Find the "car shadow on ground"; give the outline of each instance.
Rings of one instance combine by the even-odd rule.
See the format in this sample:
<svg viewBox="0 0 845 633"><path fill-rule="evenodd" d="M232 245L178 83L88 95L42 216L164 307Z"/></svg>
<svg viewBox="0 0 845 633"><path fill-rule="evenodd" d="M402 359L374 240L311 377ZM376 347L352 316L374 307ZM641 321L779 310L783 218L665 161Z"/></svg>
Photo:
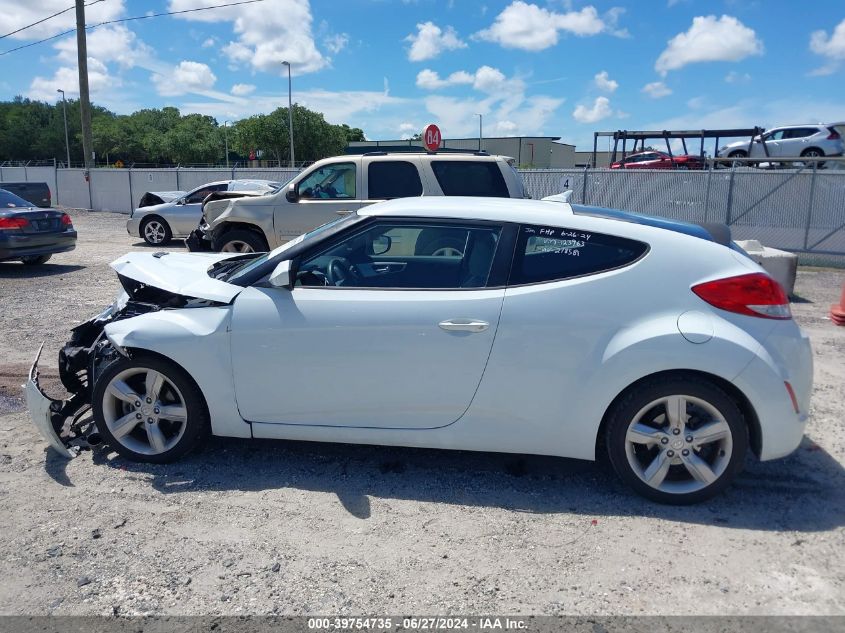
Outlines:
<svg viewBox="0 0 845 633"><path fill-rule="evenodd" d="M162 250L170 251L175 250L187 250L187 246L182 238L174 238L166 244L152 245L142 240L135 242L130 246L133 248L138 248Z"/></svg>
<svg viewBox="0 0 845 633"><path fill-rule="evenodd" d="M573 513L589 516L647 516L673 521L744 529L809 532L828 530L845 525L845 504L841 504L845 478L844 466L807 437L796 452L785 459L762 463L750 458L745 470L727 492L701 505L681 507L658 505L635 495L618 481L607 464L551 457L286 441L214 438L203 449L173 464L161 465L132 463L101 446L77 459L88 459L91 454L96 465L150 475L150 485L161 494L216 491L260 491L285 488L334 493L347 511L362 520L371 517L370 497L500 508L524 513ZM74 486L64 469L68 461L48 458L44 470L60 485Z"/></svg>
<svg viewBox="0 0 845 633"><path fill-rule="evenodd" d="M85 268L84 266L78 265L54 264L49 262L35 266L28 266L18 262L0 262L0 279L25 278L31 278L53 276L71 273Z"/></svg>

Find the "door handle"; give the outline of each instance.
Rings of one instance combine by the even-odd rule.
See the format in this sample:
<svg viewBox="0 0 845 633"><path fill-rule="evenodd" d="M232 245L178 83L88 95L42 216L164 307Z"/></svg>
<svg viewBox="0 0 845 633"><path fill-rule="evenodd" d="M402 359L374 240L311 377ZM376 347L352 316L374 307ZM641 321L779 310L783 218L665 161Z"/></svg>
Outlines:
<svg viewBox="0 0 845 633"><path fill-rule="evenodd" d="M489 322L473 319L458 318L456 319L444 320L438 324L441 329L449 331L483 332L489 328Z"/></svg>
<svg viewBox="0 0 845 633"><path fill-rule="evenodd" d="M339 215L348 215L352 213L352 211L347 209L339 209L341 210L336 210L336 214Z"/></svg>

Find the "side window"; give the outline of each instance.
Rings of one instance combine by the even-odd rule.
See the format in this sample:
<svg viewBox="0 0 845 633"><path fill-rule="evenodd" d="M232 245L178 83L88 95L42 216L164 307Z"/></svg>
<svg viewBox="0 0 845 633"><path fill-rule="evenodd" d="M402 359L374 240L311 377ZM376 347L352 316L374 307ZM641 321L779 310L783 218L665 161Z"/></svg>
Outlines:
<svg viewBox="0 0 845 633"><path fill-rule="evenodd" d="M205 186L188 194L185 201L189 204L196 203L201 203L209 194L226 189L226 184L221 185L217 185Z"/></svg>
<svg viewBox="0 0 845 633"><path fill-rule="evenodd" d="M297 268L295 286L317 286L384 289L438 289L481 288L487 286L501 230L499 226L469 226L449 224L394 222L383 221L348 236L326 249L305 255Z"/></svg>
<svg viewBox="0 0 845 633"><path fill-rule="evenodd" d="M368 171L368 199L387 199L422 196L423 188L417 167L413 163L406 161L374 161L369 164Z"/></svg>
<svg viewBox="0 0 845 633"><path fill-rule="evenodd" d="M517 248L517 253L511 273L510 285L516 285L558 280L611 270L632 263L647 251L648 247L645 243L614 236L556 227L525 225L521 227Z"/></svg>
<svg viewBox="0 0 845 633"><path fill-rule="evenodd" d="M769 141L776 141L784 139L785 130L778 130L764 136L764 140Z"/></svg>
<svg viewBox="0 0 845 633"><path fill-rule="evenodd" d="M497 163L493 161L480 161L434 160L430 163L435 176L445 196L473 196L496 197L509 197L507 186Z"/></svg>
<svg viewBox="0 0 845 633"><path fill-rule="evenodd" d="M313 199L356 199L356 166L354 162L327 165L315 170L297 185L300 198Z"/></svg>

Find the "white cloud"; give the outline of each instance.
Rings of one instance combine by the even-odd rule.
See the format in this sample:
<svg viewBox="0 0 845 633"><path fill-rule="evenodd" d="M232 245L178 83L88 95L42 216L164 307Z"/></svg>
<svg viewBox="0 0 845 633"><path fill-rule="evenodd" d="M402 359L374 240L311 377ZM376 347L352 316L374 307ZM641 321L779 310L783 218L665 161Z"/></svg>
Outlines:
<svg viewBox="0 0 845 633"><path fill-rule="evenodd" d="M731 71L725 76L724 81L727 83L733 84L737 84L748 83L751 79L751 75L747 73L739 73L735 71Z"/></svg>
<svg viewBox="0 0 845 633"><path fill-rule="evenodd" d="M810 50L819 55L827 58L827 64L820 68L815 70L812 74L817 75L826 75L831 74L837 70L841 62L845 60L845 19L843 19L835 28L829 37L826 31L820 30L813 32L810 39Z"/></svg>
<svg viewBox="0 0 845 633"><path fill-rule="evenodd" d="M216 77L207 64L186 60L181 62L166 75L157 73L152 76L152 80L159 95L164 96L176 96L194 92L202 92L211 90L216 82Z"/></svg>
<svg viewBox="0 0 845 633"><path fill-rule="evenodd" d="M640 91L654 99L659 99L671 95L673 91L662 81L647 83Z"/></svg>
<svg viewBox="0 0 845 633"><path fill-rule="evenodd" d="M115 62L124 68L131 68L140 65L139 61L154 56L154 51L124 25L111 25L94 29L87 34L87 51L90 57L95 58L104 63ZM57 59L66 64L77 64L77 52L76 37L72 36L58 41L53 47L58 51Z"/></svg>
<svg viewBox="0 0 845 633"><path fill-rule="evenodd" d="M0 0L0 33L7 33L21 28L67 8L72 4L64 0L43 0L33 1L11 0ZM75 11L71 9L53 18L11 36L12 39L25 40L34 40L52 36L75 27ZM93 3L85 7L86 20L89 24L111 20L121 16L125 8L123 0L111 0L107 2Z"/></svg>
<svg viewBox="0 0 845 633"><path fill-rule="evenodd" d="M613 112L608 98L602 96L595 99L591 108L583 105L578 105L573 112L573 118L580 123L594 123L612 116Z"/></svg>
<svg viewBox="0 0 845 633"><path fill-rule="evenodd" d="M349 41L349 36L345 33L339 33L328 36L323 40L323 44L327 50L333 54L337 54L347 46Z"/></svg>
<svg viewBox="0 0 845 633"><path fill-rule="evenodd" d="M295 74L311 73L325 67L330 61L317 49L312 32L313 18L308 0L266 0L260 3L226 7L210 11L201 11L179 15L175 18L210 23L231 22L235 38L221 49L235 66L241 65L260 71L283 74L287 72L280 62L289 61ZM168 8L172 11L191 9L209 5L210 0L169 0ZM214 0L213 4L224 4L224 0Z"/></svg>
<svg viewBox="0 0 845 633"><path fill-rule="evenodd" d="M447 26L445 31L429 20L428 22L417 24L417 33L409 35L404 39L412 44L407 54L410 61L422 61L436 57L445 51L466 48L466 43L461 40L451 26Z"/></svg>
<svg viewBox="0 0 845 633"><path fill-rule="evenodd" d="M715 15L694 17L690 28L669 40L667 47L658 58L654 67L663 77L671 70L676 70L692 63L719 61L738 61L752 55L762 55L764 50L762 41L758 39L754 30L744 25L735 17L724 15L717 19Z"/></svg>
<svg viewBox="0 0 845 633"><path fill-rule="evenodd" d="M201 47L203 48L207 48L214 47L217 43L215 38L211 37L209 37L202 42Z"/></svg>
<svg viewBox="0 0 845 633"><path fill-rule="evenodd" d="M593 6L585 6L579 11L556 12L519 0L515 0L500 13L490 27L475 33L475 38L498 43L504 47L535 51L543 50L557 44L560 31L579 36L591 36L607 31L620 36L627 36L627 31L616 29L615 24L622 11L616 7L607 13L607 20L603 19Z"/></svg>
<svg viewBox="0 0 845 633"><path fill-rule="evenodd" d="M32 80L27 96L31 99L52 102L57 99L57 90L61 89L65 91L68 97L79 97L79 78L77 66L60 66L51 78L37 76ZM88 72L89 90L93 100L99 100L98 98L107 94L113 89L122 86L122 80L118 77L110 75L105 64L93 57L88 57Z"/></svg>
<svg viewBox="0 0 845 633"><path fill-rule="evenodd" d="M472 85L473 88L482 92L492 93L504 89L509 83L511 88L520 90L524 87L520 80L508 80L499 69L484 65L479 68L474 74L463 70L454 72L445 78L441 78L437 72L429 69L425 69L419 72L416 79L417 87L428 90L435 90L458 85Z"/></svg>
<svg viewBox="0 0 845 633"><path fill-rule="evenodd" d="M399 125L399 131L407 133L408 132L415 132L419 130L418 126L412 123L408 122L404 122Z"/></svg>
<svg viewBox="0 0 845 633"><path fill-rule="evenodd" d="M616 91L619 85L617 81L610 79L607 71L602 71L594 76L594 83L598 89L605 92L612 93Z"/></svg>
<svg viewBox="0 0 845 633"><path fill-rule="evenodd" d="M237 83L232 86L230 90L231 94L238 96L245 96L255 92L256 86L252 84Z"/></svg>

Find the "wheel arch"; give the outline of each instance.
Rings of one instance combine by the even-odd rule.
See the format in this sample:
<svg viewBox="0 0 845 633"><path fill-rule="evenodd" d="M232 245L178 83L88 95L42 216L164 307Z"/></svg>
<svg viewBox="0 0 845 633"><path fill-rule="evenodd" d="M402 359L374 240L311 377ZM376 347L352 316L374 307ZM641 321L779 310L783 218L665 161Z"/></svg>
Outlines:
<svg viewBox="0 0 845 633"><path fill-rule="evenodd" d="M263 239L265 243L269 245L269 241L265 232L259 225L244 221L228 221L222 222L219 226L215 227L212 238L212 245L215 250L219 250L219 245L222 238L227 234L236 230L243 230L250 231L257 234Z"/></svg>
<svg viewBox="0 0 845 633"><path fill-rule="evenodd" d="M745 394L732 383L724 378L715 374L699 370L679 368L657 372L641 377L621 390L613 399L603 413L596 437L595 444L596 456L604 455L604 444L607 425L610 413L620 400L630 391L648 381L671 378L675 379L687 377L711 382L724 391L733 400L740 410L748 429L750 445L755 455L759 458L762 446L762 432L759 418L752 404Z"/></svg>
<svg viewBox="0 0 845 633"><path fill-rule="evenodd" d="M826 155L824 151L824 150L819 147L815 146L812 146L805 148L801 153L802 156L806 156L810 151L814 151L818 152L820 156L824 156Z"/></svg>

